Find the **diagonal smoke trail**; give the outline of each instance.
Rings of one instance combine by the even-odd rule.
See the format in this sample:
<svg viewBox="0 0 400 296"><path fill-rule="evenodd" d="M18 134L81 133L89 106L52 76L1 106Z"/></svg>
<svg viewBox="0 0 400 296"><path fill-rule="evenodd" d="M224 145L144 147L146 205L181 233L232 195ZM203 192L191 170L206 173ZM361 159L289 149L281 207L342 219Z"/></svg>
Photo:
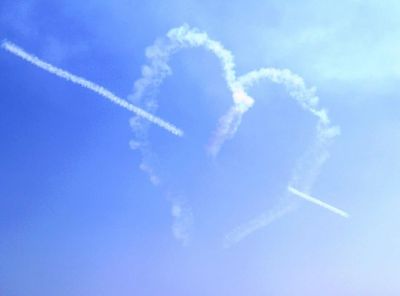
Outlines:
<svg viewBox="0 0 400 296"><path fill-rule="evenodd" d="M271 224L285 215L294 210L294 205L293 204L283 207L276 207L272 210L270 212L264 213L252 219L230 231L229 233L225 235L223 243L224 248L229 248L235 244L239 243L240 241L244 239L248 236L256 231L261 229Z"/></svg>
<svg viewBox="0 0 400 296"><path fill-rule="evenodd" d="M302 192L290 186L288 186L288 191L297 196L303 199L322 207L328 210L345 218L349 218L349 214L342 210L328 204L322 201Z"/></svg>
<svg viewBox="0 0 400 296"><path fill-rule="evenodd" d="M57 76L95 92L100 95L108 99L114 103L156 124L177 136L183 136L183 132L173 125L135 106L121 98L116 96L111 92L103 87L78 76L72 74L66 71L56 67L39 59L39 58L27 52L13 43L4 40L1 45L2 48L30 63Z"/></svg>

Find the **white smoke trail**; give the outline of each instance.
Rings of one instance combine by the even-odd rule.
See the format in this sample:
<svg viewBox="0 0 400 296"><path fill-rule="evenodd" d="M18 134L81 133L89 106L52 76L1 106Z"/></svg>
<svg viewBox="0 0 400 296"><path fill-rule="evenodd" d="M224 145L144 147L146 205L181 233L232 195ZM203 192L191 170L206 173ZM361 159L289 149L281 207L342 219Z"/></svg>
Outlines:
<svg viewBox="0 0 400 296"><path fill-rule="evenodd" d="M220 120L214 137L209 148L211 154L215 156L219 151L224 142L228 139L233 137L241 122L243 114L251 108L254 103L254 99L247 94L246 89L252 86L260 80L266 78L275 83L281 84L285 85L292 97L306 110L318 117L321 127L321 136L328 133L330 122L327 114L324 109L318 109L318 99L313 88L309 89L305 86L303 79L288 70L283 70L271 68L265 68L248 73L238 78L236 76L234 59L233 55L229 50L225 49L221 43L212 39L204 32L202 32L195 28L190 28L187 24L180 27L172 29L167 33L167 40L157 40L154 45L147 48L146 55L150 63L142 67L142 77L136 81L134 86L135 90L131 98L135 100L139 100L145 96L146 92L154 93L166 77L172 73L168 64L170 57L183 49L187 48L202 47L211 52L219 58L224 72L224 77L228 87L231 91L234 105L230 109ZM148 102L156 106L155 100ZM337 133L338 129L334 128Z"/></svg>
<svg viewBox="0 0 400 296"><path fill-rule="evenodd" d="M349 214L342 210L328 204L320 200L302 192L290 186L288 186L288 191L297 196L308 201L324 208L328 210L345 218L349 218Z"/></svg>
<svg viewBox="0 0 400 296"><path fill-rule="evenodd" d="M326 110L318 108L319 99L315 94L315 88L307 88L302 78L287 69L283 70L271 68L264 68L245 74L238 79L239 83L244 89L252 86L261 79L268 79L274 83L283 84L286 88L290 96L296 100L304 110L308 111L316 117L318 121L315 141L298 163L294 170L289 184L292 184L306 192L310 191L313 184L319 174L321 168L329 156L328 148L333 139L340 134L340 129L336 126L332 126ZM229 234L234 236L235 240L230 240L230 245L237 243L260 228L270 224L263 221L274 221L279 218L288 213L288 211L282 212L280 210L262 214L249 222L243 224ZM261 225L261 227L252 227L255 225ZM323 204L317 204L324 207Z"/></svg>
<svg viewBox="0 0 400 296"><path fill-rule="evenodd" d="M215 156L218 152L223 143L234 135L241 121L242 115L254 104L254 99L249 96L241 86L236 79L234 58L231 52L226 49L217 41L210 39L207 34L196 29L192 29L187 24L181 27L172 29L167 34L167 40L159 40L145 51L150 63L142 67L142 77L134 83L134 94L130 97L134 100L140 100L146 93L154 94L159 86L167 76L172 73L168 63L171 56L181 50L187 48L202 47L211 52L219 58L224 72L224 77L228 87L232 93L234 106L230 108L229 112L220 119L220 123L215 133L215 136L209 148L209 152ZM156 105L153 100L148 100L152 105Z"/></svg>
<svg viewBox="0 0 400 296"><path fill-rule="evenodd" d="M307 88L303 79L299 76L286 69L263 68L248 73L238 78L239 84L245 89L252 86L259 81L263 79L267 79L275 83L284 85L290 95L305 111L309 112L317 118L316 140L299 162L293 173L292 179L290 183L295 184L304 191L308 191L312 186L323 164L329 156L328 147L334 138L340 134L340 128L336 126L332 126L326 110L318 107L319 99L315 92L315 88Z"/></svg>
<svg viewBox="0 0 400 296"><path fill-rule="evenodd" d="M108 99L114 103L156 124L177 136L182 136L183 132L173 125L135 106L121 98L116 96L111 92L103 87L78 76L72 74L43 61L37 57L27 52L13 43L6 41L2 41L1 47L11 53L34 65L59 77L88 89Z"/></svg>
<svg viewBox="0 0 400 296"><path fill-rule="evenodd" d="M240 77L236 77L234 57L230 51L224 48L220 42L210 39L207 34L187 25L170 30L167 34L167 40L159 40L152 46L147 49L146 54L150 64L142 67L142 77L135 82L135 89L132 99L139 100L147 95L148 103L155 108L157 104L153 97L156 93L157 89L166 77L172 73L168 64L170 57L185 48L202 47L211 52L219 58L224 72L224 77L228 87L232 93L233 105L225 115L221 117L214 136L208 150L213 157L217 155L225 141L233 137L240 125L243 115L254 105L254 99L247 94L246 90L262 79L267 79L271 82L284 85L292 98L305 110L317 118L316 139L310 148L300 160L293 172L292 178L289 183L305 192L309 191L316 179L322 166L329 156L328 147L334 138L340 134L340 128L332 126L326 110L318 107L319 99L315 94L315 88L307 88L302 78L286 69L264 68L250 72ZM273 220L287 213L278 211L264 214L237 228L234 233L232 241L237 242L261 227L268 225L267 221ZM147 149L149 145L142 131L136 128L137 133L143 142L143 146ZM147 154L144 148L142 153Z"/></svg>
<svg viewBox="0 0 400 296"><path fill-rule="evenodd" d="M231 231L226 235L225 235L223 244L224 248L228 248L236 244L258 230L264 228L288 213L294 210L294 205L290 205L285 207L276 208L271 211L267 213L264 213L237 227Z"/></svg>

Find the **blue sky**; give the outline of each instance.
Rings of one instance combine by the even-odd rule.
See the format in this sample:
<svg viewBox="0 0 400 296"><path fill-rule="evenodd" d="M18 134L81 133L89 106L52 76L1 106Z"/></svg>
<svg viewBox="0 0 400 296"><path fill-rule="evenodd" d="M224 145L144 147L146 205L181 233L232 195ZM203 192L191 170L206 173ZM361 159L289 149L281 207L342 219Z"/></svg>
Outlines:
<svg viewBox="0 0 400 296"><path fill-rule="evenodd" d="M309 193L348 212L348 220L285 192L299 160L315 141L316 118L300 108L281 85L264 81L247 90L256 103L244 116L235 137L226 142L215 159L207 153L207 147L220 118L232 104L232 95L224 80L220 63L215 56L200 48L182 50L168 61L173 73L165 79L154 97L158 103L157 115L182 128L186 136L179 138L153 125L148 125L146 153L131 148L136 136L130 124L132 114L89 91L45 72L3 50L0 54L0 85L2 93L0 112L0 222L0 295L15 295L398 295L400 291L398 280L400 257L399 218L400 126L398 81L400 65L398 61L400 6L396 1L223 1L57 1L3 1L0 7L0 37L11 41L50 63L95 82L126 98L134 92L134 82L141 77L141 66L149 63L144 51L172 28L186 23L203 31L234 54L238 76L261 67L285 68L302 77L308 87L316 87L321 107L328 109L332 123L341 127L341 133L328 148L330 156L318 172ZM228 248L224 247L224 237L234 229L261 215L269 215L294 204L290 211Z"/></svg>

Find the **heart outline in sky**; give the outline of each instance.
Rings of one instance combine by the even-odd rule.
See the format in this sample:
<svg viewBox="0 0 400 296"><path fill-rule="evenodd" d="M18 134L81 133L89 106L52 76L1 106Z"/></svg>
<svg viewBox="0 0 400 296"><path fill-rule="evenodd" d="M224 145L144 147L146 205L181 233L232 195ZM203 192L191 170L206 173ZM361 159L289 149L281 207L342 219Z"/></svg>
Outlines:
<svg viewBox="0 0 400 296"><path fill-rule="evenodd" d="M217 56L220 60L223 67L225 79L231 92L234 104L225 115L220 118L219 125L208 149L210 156L216 157L223 143L234 136L241 122L243 115L254 105L254 99L246 93L246 88L251 86L260 79L267 78L276 83L285 85L291 97L295 99L303 108L318 118L316 141L300 160L287 187L288 192L331 211L345 218L350 216L345 212L313 197L308 194L316 178L321 167L328 157L328 147L333 138L340 134L340 129L330 124L329 118L325 109L318 108L319 99L315 94L315 88L308 89L301 77L286 69L262 68L236 78L234 58L231 52L226 49L217 41L210 39L207 34L196 29L191 29L187 24L168 31L167 41L159 40L152 46L147 48L146 54L151 63L142 67L142 77L135 82L135 93L129 97L139 102L144 94L150 90L156 90L171 72L168 62L170 56L184 48L203 47ZM159 186L160 180L152 166L146 163L146 159L150 157L146 125L139 121L144 118L178 136L182 136L183 132L171 124L153 115L157 108L157 103L154 96L145 96L150 99L145 104L148 112L131 104L103 87L50 64L29 53L12 43L5 40L1 44L2 48L46 71L95 92L116 104L138 115L131 119L131 125L136 134L137 141L131 141L131 148L141 150L143 158L140 169L148 174L152 183ZM228 244L235 243L256 230L270 223L284 214L292 208L274 210L269 214L264 214L239 227L227 235ZM182 225L181 220L186 224L191 224L192 218L191 212L184 214L183 205L172 199L172 215L175 219L173 230L174 234L178 239L185 240L185 229Z"/></svg>
<svg viewBox="0 0 400 296"><path fill-rule="evenodd" d="M316 95L314 88L307 88L302 78L286 69L262 68L237 77L235 71L234 55L219 42L212 39L206 33L186 25L171 29L164 39L159 39L151 46L146 49L146 56L150 63L142 67L142 77L135 81L133 94L129 96L130 100L143 105L150 113L156 113L158 106L156 99L158 89L166 77L173 74L168 63L171 57L183 49L201 47L214 54L220 60L227 85L232 94L233 104L225 115L220 118L216 131L209 144L207 150L211 157L216 157L225 141L233 137L240 125L243 116L253 105L255 100L245 91L261 79L268 79L275 83L284 85L292 98L306 111L318 118L316 139L309 149L300 159L293 172L292 177L288 184L288 191L305 199L320 205L324 203L308 195L317 177L322 166L329 156L328 147L335 137L340 134L340 127L331 125L327 110L318 107L319 99ZM131 126L136 136L135 140L131 141L131 148L141 150L143 158L140 168L147 174L154 185L159 185L160 179L149 161L153 156L149 149L150 145L148 138L148 123L142 122L138 116L131 118ZM293 208L288 206L275 210L268 214L263 214L235 229L226 236L226 245L230 245L239 241L251 233L275 220ZM174 234L180 228L178 239L185 241L185 227L178 219L182 219L191 225L191 219L184 215L178 203L172 201L172 214L175 219L173 228ZM189 212L188 216L192 217L193 213ZM296 191L303 194L297 195Z"/></svg>

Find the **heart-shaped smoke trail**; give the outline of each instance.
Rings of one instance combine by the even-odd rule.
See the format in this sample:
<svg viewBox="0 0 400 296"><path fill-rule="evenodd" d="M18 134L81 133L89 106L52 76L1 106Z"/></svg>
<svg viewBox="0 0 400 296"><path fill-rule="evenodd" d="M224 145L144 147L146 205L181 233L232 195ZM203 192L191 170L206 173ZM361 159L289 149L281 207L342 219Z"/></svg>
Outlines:
<svg viewBox="0 0 400 296"><path fill-rule="evenodd" d="M254 99L247 94L246 90L260 80L265 79L285 86L290 96L296 100L303 109L314 115L318 119L316 141L299 161L293 172L292 177L288 184L288 192L327 209L344 217L348 214L313 197L308 194L323 164L329 156L328 149L329 144L339 133L339 128L331 125L326 110L318 107L319 100L313 88L307 88L302 78L285 69L263 68L236 78L234 59L232 53L226 49L217 41L210 39L207 34L186 25L169 31L166 39L158 41L145 52L150 62L142 68L142 78L135 82L135 91L131 99L138 101L146 98L145 105L149 112L155 112L157 108L155 97L158 88L163 81L171 72L168 62L171 56L185 48L202 47L216 55L220 59L223 69L224 77L228 87L232 93L233 104L226 114L220 118L218 126L209 146L208 151L213 157L217 156L224 142L234 136L241 122L243 116L251 107L254 103ZM143 155L143 161L139 167L148 174L152 182L157 185L160 181L154 169L148 162L152 155L148 138L147 125L137 119L143 118L164 128L175 135L181 136L183 132L171 124L118 97L103 87L52 65L25 51L11 42L3 41L1 45L4 49L48 72L93 91L137 115L131 120L131 124L136 134L136 140L131 143L133 148L139 148ZM239 241L251 233L264 226L288 212L292 208L286 206L261 215L235 229L226 236L226 241L228 245ZM177 219L174 224L174 233L181 239L186 239L186 224L191 224L192 216L190 209L173 199L172 215Z"/></svg>
<svg viewBox="0 0 400 296"><path fill-rule="evenodd" d="M213 157L217 156L224 142L234 136L241 122L243 116L254 104L255 100L247 94L247 89L261 80L265 79L285 86L290 96L305 110L317 118L316 137L315 141L310 148L299 161L293 172L292 177L288 184L288 188L297 188L298 192L305 194L309 192L323 164L329 156L328 147L334 138L341 133L337 126L332 126L326 110L318 106L320 100L315 94L315 88L307 88L302 78L286 69L262 68L237 77L235 71L234 55L219 42L210 38L206 33L186 25L168 31L166 38L157 40L154 44L146 49L146 53L149 63L142 67L142 77L134 83L134 92L130 98L136 102L142 101L150 112L155 112L157 108L156 96L158 88L166 77L172 73L169 63L170 57L183 49L201 47L213 53L221 62L224 78L229 89L232 93L233 104L225 115L220 118L219 123L208 147L208 151ZM270 223L291 209L287 206L260 216L238 227L226 236L226 241L228 245L236 242L258 229ZM139 123L136 117L131 122L137 138L132 142L134 147L140 149L143 155L142 169L149 174L152 180L158 180L155 170L147 163L147 159L152 157L147 136L147 127Z"/></svg>

